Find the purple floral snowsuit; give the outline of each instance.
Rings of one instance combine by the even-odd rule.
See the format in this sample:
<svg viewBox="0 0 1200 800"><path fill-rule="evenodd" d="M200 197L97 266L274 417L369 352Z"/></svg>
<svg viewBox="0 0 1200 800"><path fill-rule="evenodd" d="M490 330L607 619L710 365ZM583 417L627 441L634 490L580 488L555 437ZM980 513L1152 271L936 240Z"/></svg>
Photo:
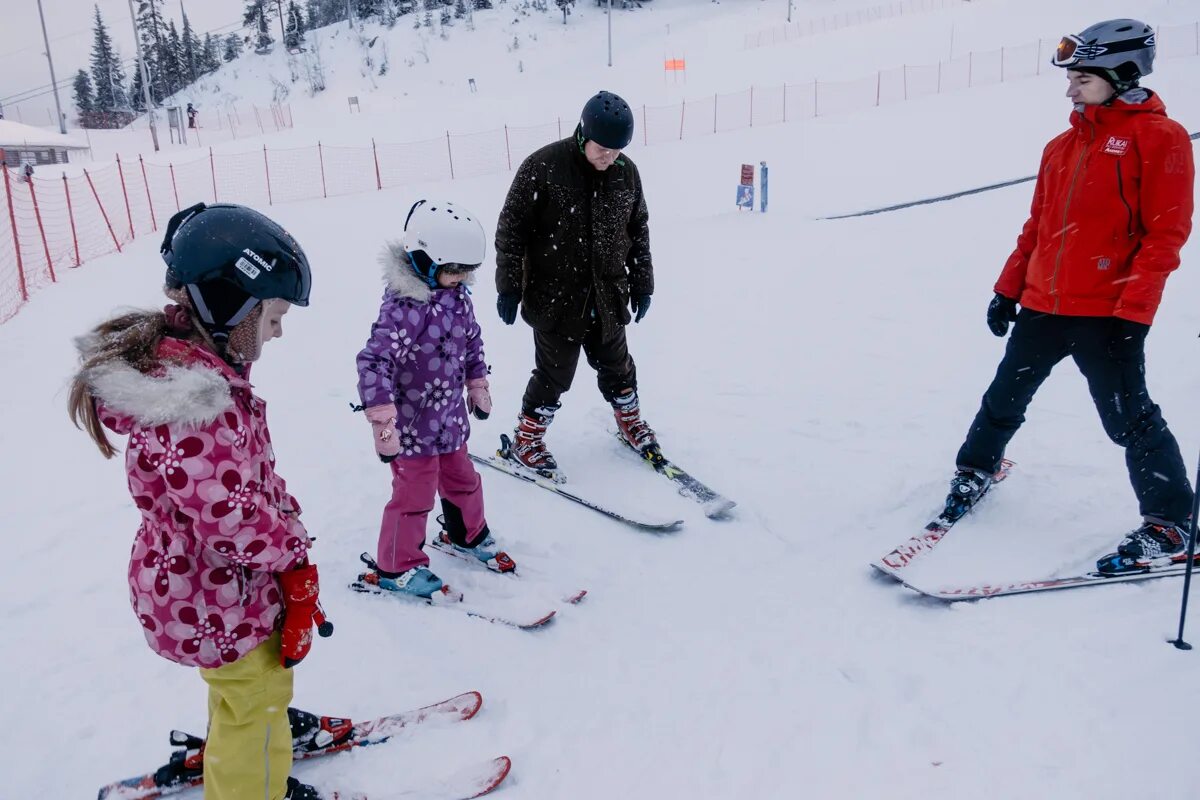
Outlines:
<svg viewBox="0 0 1200 800"><path fill-rule="evenodd" d="M394 403L401 455L392 462L393 494L384 511L376 557L381 570L398 573L429 563L422 549L427 518L437 494L458 509L467 528L467 541L472 541L486 528L480 479L467 456L466 442L470 431L464 393L466 380L487 376L480 331L466 285L451 289L431 289L412 271L402 247L390 245L383 258L387 288L370 337L357 358L360 400L365 408Z"/></svg>

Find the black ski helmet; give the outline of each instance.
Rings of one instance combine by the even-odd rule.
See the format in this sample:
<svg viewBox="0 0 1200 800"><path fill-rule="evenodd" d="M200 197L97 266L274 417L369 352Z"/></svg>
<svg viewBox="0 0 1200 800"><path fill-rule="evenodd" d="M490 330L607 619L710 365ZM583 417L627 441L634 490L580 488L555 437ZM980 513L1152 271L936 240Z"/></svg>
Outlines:
<svg viewBox="0 0 1200 800"><path fill-rule="evenodd" d="M602 147L615 150L625 149L632 141L634 129L634 115L628 104L616 94L606 91L600 91L588 101L582 111L580 120L581 132L584 139L594 141Z"/></svg>
<svg viewBox="0 0 1200 800"><path fill-rule="evenodd" d="M240 205L199 203L177 213L169 221L160 251L167 268L166 281L168 288L186 290L200 319L216 340L223 340L262 300L279 298L300 306L308 306L311 281L309 263L298 242L283 228L261 213Z"/></svg>

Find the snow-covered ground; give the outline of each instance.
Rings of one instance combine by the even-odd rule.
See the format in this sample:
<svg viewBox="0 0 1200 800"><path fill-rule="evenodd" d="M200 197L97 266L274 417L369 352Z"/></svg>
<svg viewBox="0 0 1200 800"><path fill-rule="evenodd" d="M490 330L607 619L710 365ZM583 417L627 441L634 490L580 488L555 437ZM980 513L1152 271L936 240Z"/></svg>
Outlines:
<svg viewBox="0 0 1200 800"><path fill-rule="evenodd" d="M293 312L254 375L269 405L280 470L304 506L335 632L297 669L297 706L365 718L479 688L486 703L477 721L298 768L303 780L381 794L489 755L510 754L516 766L501 798L596 798L1182 798L1194 795L1190 774L1169 756L1190 740L1197 701L1194 658L1164 644L1177 619L1179 580L944 606L874 576L866 564L912 534L940 504L955 452L1004 347L983 325L992 284L1026 215L1032 185L874 217L825 223L812 218L1032 174L1043 143L1068 120L1063 83L1029 81L928 98L858 114L630 150L647 186L658 288L648 317L629 331L646 414L671 457L740 503L732 520L715 523L616 447L608 432L611 417L583 366L548 440L578 491L648 515L686 518L684 531L659 537L624 528L493 471L483 474L491 525L529 576L516 584L434 558L434 568L470 594L554 596L579 587L591 590L582 606L561 608L554 626L533 634L349 592L359 551L371 550L390 483L356 414L354 359L376 315L380 284L374 255L419 195L451 196L494 226L508 174L272 208L307 249L316 273L312 307ZM124 568L136 519L119 463L105 462L65 418L65 386L74 364L71 340L120 305L160 305L157 243L150 236L66 276L0 328L0 443L6 556L0 569L0 608L5 619L0 751L5 797L76 797L165 760L169 728L204 730L204 687L197 676L151 654L128 607ZM921 569L930 581L1025 579L1079 570L1138 521L1120 450L1105 438L1081 377L1066 362L1043 387L1009 454L1020 465L979 516L963 522ZM832 34L875 55L920 29L942 41L955 15L1019 40L1079 28L1109 13L1188 21L1177 4L981 0L968 7ZM1148 345L1150 386L1192 464L1200 434L1194 415L1198 245L1191 243L1169 285ZM602 84L642 102L635 76L613 83L603 68L552 50L543 36L519 74L479 52L470 67L536 112L560 102L571 108ZM511 426L533 358L529 329L499 323L487 269L475 291L497 406L491 420L474 425L472 450L485 454ZM685 13L684 3L656 0L638 12L691 21L688 62L741 48L743 34L782 20L782 3L731 0ZM1200 130L1200 58L1167 60L1149 81L1189 130ZM739 215L731 206L739 163L771 164L771 212ZM413 118L402 109L323 123L360 136ZM414 86L433 121L460 113L462 94ZM853 56L825 60L822 75L851 78L897 61L896 51L879 64ZM737 54L785 59L828 39ZM730 61L721 79L748 86L754 75ZM623 58L660 59L660 41L649 41ZM534 77L551 68L562 90L554 99ZM578 20L578 28L599 37L603 22ZM716 78L689 91L723 91ZM804 4L830 13L852 4ZM297 120L322 109L296 105Z"/></svg>

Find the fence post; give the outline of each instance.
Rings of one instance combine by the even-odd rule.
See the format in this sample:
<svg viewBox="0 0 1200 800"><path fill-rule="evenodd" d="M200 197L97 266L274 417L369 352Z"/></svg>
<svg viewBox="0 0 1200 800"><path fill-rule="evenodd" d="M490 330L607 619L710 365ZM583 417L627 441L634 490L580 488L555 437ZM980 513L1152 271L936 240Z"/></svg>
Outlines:
<svg viewBox="0 0 1200 800"><path fill-rule="evenodd" d="M1042 40L1039 36L1038 45L1037 58L1037 62L1035 68L1035 75L1040 76L1040 72L1042 57Z"/></svg>
<svg viewBox="0 0 1200 800"><path fill-rule="evenodd" d="M377 183L377 190L382 190L381 175L376 143L373 137L372 142L373 157Z"/></svg>
<svg viewBox="0 0 1200 800"><path fill-rule="evenodd" d="M753 129L753 119L754 97L754 89L753 84L750 89L750 123L749 127Z"/></svg>
<svg viewBox="0 0 1200 800"><path fill-rule="evenodd" d="M63 178L64 190L67 204L69 220L72 232L72 236L75 258L75 268L81 265L75 219L74 221L73 208L69 188L69 182L64 171Z"/></svg>
<svg viewBox="0 0 1200 800"><path fill-rule="evenodd" d="M969 68L968 69L968 88L972 88L973 64L973 50L968 53Z"/></svg>
<svg viewBox="0 0 1200 800"><path fill-rule="evenodd" d="M171 178L173 193L176 205L177 212L181 209L179 201L177 188L173 166L173 163L169 163L169 170Z"/></svg>
<svg viewBox="0 0 1200 800"><path fill-rule="evenodd" d="M782 99L783 115L783 121L786 125L787 121L787 86L786 81L783 87Z"/></svg>
<svg viewBox="0 0 1200 800"><path fill-rule="evenodd" d="M819 98L818 89L818 80L814 79L813 83L814 91L814 112L813 117L816 118L819 114L819 109L818 102Z"/></svg>
<svg viewBox="0 0 1200 800"><path fill-rule="evenodd" d="M941 87L942 83L942 63L939 59L938 65L937 88L937 93L940 94Z"/></svg>
<svg viewBox="0 0 1200 800"><path fill-rule="evenodd" d="M127 211L131 239L136 238L132 219L131 208L129 201L125 179L123 173L123 167L118 154L116 160L122 190Z"/></svg>
<svg viewBox="0 0 1200 800"><path fill-rule="evenodd" d="M119 253L123 251L113 229L108 215L99 197L93 181L88 171L85 168L83 171L93 195L96 201L111 237Z"/></svg>
<svg viewBox="0 0 1200 800"><path fill-rule="evenodd" d="M686 108L686 99L684 99L681 104L681 110L680 127L679 138L682 142L684 131L684 124Z"/></svg>
<svg viewBox="0 0 1200 800"><path fill-rule="evenodd" d="M146 171L143 158L140 153L138 156L149 208L152 222L152 230L157 232L156 218L150 193Z"/></svg>
<svg viewBox="0 0 1200 800"><path fill-rule="evenodd" d="M903 67L903 98L906 102L908 99L907 71L907 66L906 63Z"/></svg>
<svg viewBox="0 0 1200 800"><path fill-rule="evenodd" d="M323 195L324 199L328 197L327 192L324 166L323 161L323 152L321 143L318 141L318 153Z"/></svg>
<svg viewBox="0 0 1200 800"><path fill-rule="evenodd" d="M504 127L506 150L506 157L508 169L510 171L512 170L511 161L511 151L508 127L505 123Z"/></svg>
<svg viewBox="0 0 1200 800"><path fill-rule="evenodd" d="M718 128L718 95L714 93L714 119L713 132L716 133Z"/></svg>
<svg viewBox="0 0 1200 800"><path fill-rule="evenodd" d="M269 168L269 163L267 150L267 146L264 144L263 148L264 160L264 169L268 194L269 205L273 205L273 196L270 179Z"/></svg>
<svg viewBox="0 0 1200 800"><path fill-rule="evenodd" d="M561 117L557 117L557 121L558 139L562 139Z"/></svg>
<svg viewBox="0 0 1200 800"><path fill-rule="evenodd" d="M877 86L876 103L876 107L880 107L881 97L881 70L877 70Z"/></svg>
<svg viewBox="0 0 1200 800"><path fill-rule="evenodd" d="M253 107L257 123L260 130L260 134L265 134L263 127L260 112L255 104Z"/></svg>
<svg viewBox="0 0 1200 800"><path fill-rule="evenodd" d="M1001 51L1001 63L1000 67L1001 73L1001 83L1005 82L1005 48L1006 47L1002 46Z"/></svg>
<svg viewBox="0 0 1200 800"><path fill-rule="evenodd" d="M451 140L449 131L447 131L446 135L448 158L450 169L450 174L452 181L455 177L452 153Z"/></svg>
<svg viewBox="0 0 1200 800"><path fill-rule="evenodd" d="M6 163L0 161L0 171L3 175L15 251L19 286L22 302L28 301L28 292L24 274L23 263L19 241L18 228L16 223L9 171Z"/></svg>
<svg viewBox="0 0 1200 800"><path fill-rule="evenodd" d="M30 179L28 183L39 233L43 243L43 248L49 274L52 282L56 282L56 278L46 236L35 189L34 180Z"/></svg>
<svg viewBox="0 0 1200 800"><path fill-rule="evenodd" d="M645 103L643 106L643 142L644 146L648 146L648 133L647 110Z"/></svg>
<svg viewBox="0 0 1200 800"><path fill-rule="evenodd" d="M212 181L213 197L214 203L218 202L217 188L215 176L215 162L212 149L210 146L210 169Z"/></svg>

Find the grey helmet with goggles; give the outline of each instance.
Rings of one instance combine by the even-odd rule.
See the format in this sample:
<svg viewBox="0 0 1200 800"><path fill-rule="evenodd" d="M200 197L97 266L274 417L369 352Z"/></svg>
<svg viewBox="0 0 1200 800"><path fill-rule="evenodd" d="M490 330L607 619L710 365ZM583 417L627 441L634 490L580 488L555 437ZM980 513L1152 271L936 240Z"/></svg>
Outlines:
<svg viewBox="0 0 1200 800"><path fill-rule="evenodd" d="M1052 59L1052 65L1098 75L1106 80L1120 93L1137 86L1140 79L1152 72L1155 49L1155 32L1148 24L1133 19L1115 19L1094 24L1078 34L1065 36L1060 42Z"/></svg>
<svg viewBox="0 0 1200 800"><path fill-rule="evenodd" d="M403 248L415 273L431 288L438 288L437 277L439 271L462 273L470 272L482 265L486 251L486 237L482 225L469 211L452 203L427 200L416 201L409 211L405 221Z"/></svg>
<svg viewBox="0 0 1200 800"><path fill-rule="evenodd" d="M226 342L231 331L250 314L261 301L278 298L300 306L308 306L311 283L311 274L307 258L297 241L283 228L261 213L240 205L199 203L175 214L169 221L160 251L167 268L165 280L168 289L184 289L200 322L219 344Z"/></svg>

